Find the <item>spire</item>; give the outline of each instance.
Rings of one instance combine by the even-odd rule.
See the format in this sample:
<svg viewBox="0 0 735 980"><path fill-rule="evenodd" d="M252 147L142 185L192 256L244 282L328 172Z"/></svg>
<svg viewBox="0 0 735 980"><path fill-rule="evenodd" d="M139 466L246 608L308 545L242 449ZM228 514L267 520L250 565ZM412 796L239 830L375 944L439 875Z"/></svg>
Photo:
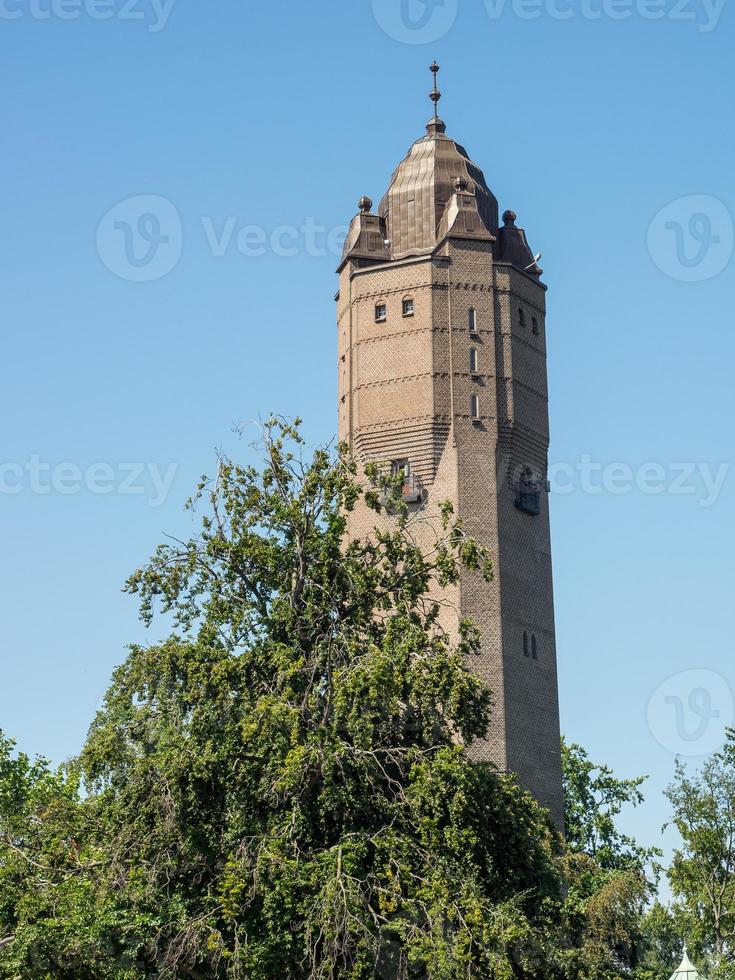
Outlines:
<svg viewBox="0 0 735 980"><path fill-rule="evenodd" d="M438 104L441 98L441 93L438 88L438 74L440 67L435 60L430 67L433 77L433 88L429 95L434 107L434 112L433 117L427 126L427 132L432 136L438 133L443 134L446 129L444 122L438 117Z"/></svg>
<svg viewBox="0 0 735 980"><path fill-rule="evenodd" d="M438 118L438 103L441 98L441 94L438 88L438 74L440 67L435 60L429 68L433 75L433 90L430 94L430 98L434 105L434 118Z"/></svg>

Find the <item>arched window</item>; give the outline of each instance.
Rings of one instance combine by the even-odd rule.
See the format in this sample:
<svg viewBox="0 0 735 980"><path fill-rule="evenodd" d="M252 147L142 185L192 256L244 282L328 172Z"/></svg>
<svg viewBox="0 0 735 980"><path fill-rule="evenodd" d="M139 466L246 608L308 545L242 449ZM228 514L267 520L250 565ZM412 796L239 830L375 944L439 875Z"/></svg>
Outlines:
<svg viewBox="0 0 735 980"><path fill-rule="evenodd" d="M477 334L477 315L476 310L473 306L468 309L468 326L470 334Z"/></svg>
<svg viewBox="0 0 735 980"><path fill-rule="evenodd" d="M525 657L529 657L530 653L529 648L529 639L528 632L524 630L523 635L523 652Z"/></svg>
<svg viewBox="0 0 735 980"><path fill-rule="evenodd" d="M537 639L535 634L532 634L531 641L531 652L533 660L538 660L538 654Z"/></svg>
<svg viewBox="0 0 735 980"><path fill-rule="evenodd" d="M479 421L480 416L479 399L478 395L472 394L470 397L470 415L473 422Z"/></svg>
<svg viewBox="0 0 735 980"><path fill-rule="evenodd" d="M478 352L476 348L470 348L469 355L469 365L470 373L478 373Z"/></svg>
<svg viewBox="0 0 735 980"><path fill-rule="evenodd" d="M387 321L387 305L383 302L378 302L375 307L375 322L380 323Z"/></svg>

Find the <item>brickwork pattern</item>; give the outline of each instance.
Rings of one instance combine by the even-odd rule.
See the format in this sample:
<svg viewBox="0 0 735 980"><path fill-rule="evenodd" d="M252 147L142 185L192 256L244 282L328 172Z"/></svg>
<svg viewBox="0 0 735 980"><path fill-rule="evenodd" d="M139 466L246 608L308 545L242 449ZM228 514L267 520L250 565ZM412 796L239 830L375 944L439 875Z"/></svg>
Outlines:
<svg viewBox="0 0 735 980"><path fill-rule="evenodd" d="M496 577L490 585L474 573L463 573L458 587L443 594L443 624L455 631L459 617L472 619L482 632L482 651L471 667L493 691L494 706L487 738L472 748L474 755L513 772L550 809L559 826L563 825L550 534L546 494L542 492L541 513L535 517L516 508L518 476L526 467L545 482L549 436L545 333L545 290L536 279L493 258L493 242L449 239L432 255L368 266L350 260L342 268L337 312L340 385L339 432L359 461L407 459L427 492L422 514L430 520L421 533L430 545L440 500L450 500L469 532L491 550ZM376 522L374 513L359 508L350 521L350 535L369 535ZM524 648L524 634L536 637L536 660ZM386 306L385 323L375 322L377 304ZM403 316L403 300L413 299L413 316ZM470 349L476 350L477 371L470 371ZM472 396L477 396L478 419L472 419Z"/></svg>

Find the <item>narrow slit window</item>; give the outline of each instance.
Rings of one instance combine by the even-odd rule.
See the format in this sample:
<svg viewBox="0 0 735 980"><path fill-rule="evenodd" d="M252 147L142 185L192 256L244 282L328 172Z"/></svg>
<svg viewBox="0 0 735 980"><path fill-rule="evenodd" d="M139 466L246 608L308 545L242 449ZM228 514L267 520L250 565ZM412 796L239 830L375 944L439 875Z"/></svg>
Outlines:
<svg viewBox="0 0 735 980"><path fill-rule="evenodd" d="M539 335L539 327L537 318L534 316L532 319L532 331L534 335Z"/></svg>
<svg viewBox="0 0 735 980"><path fill-rule="evenodd" d="M379 323L381 322L385 322L387 318L387 305L384 303L378 303L375 307L375 321Z"/></svg>
<svg viewBox="0 0 735 980"><path fill-rule="evenodd" d="M523 635L523 650L524 656L528 658L530 655L529 643L529 639L528 632L524 630Z"/></svg>
<svg viewBox="0 0 735 980"><path fill-rule="evenodd" d="M478 373L478 352L476 348L470 348L469 355L469 363L470 373L474 374Z"/></svg>
<svg viewBox="0 0 735 980"><path fill-rule="evenodd" d="M471 419L475 422L479 420L480 416L479 397L475 394L470 395L470 413Z"/></svg>
<svg viewBox="0 0 735 980"><path fill-rule="evenodd" d="M534 633L531 638L531 655L534 660L538 660L538 652L537 639Z"/></svg>
<svg viewBox="0 0 735 980"><path fill-rule="evenodd" d="M468 322L469 332L473 334L477 332L477 314L475 308L471 307L468 311Z"/></svg>
<svg viewBox="0 0 735 980"><path fill-rule="evenodd" d="M526 318L525 311L520 307L518 311L519 317L519 323L520 327L526 327Z"/></svg>

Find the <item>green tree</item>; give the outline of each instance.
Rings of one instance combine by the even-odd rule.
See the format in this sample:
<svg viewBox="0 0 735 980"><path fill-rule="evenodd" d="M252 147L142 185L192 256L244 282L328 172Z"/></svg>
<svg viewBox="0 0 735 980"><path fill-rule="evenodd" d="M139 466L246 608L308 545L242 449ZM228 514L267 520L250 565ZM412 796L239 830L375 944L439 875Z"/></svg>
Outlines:
<svg viewBox="0 0 735 980"><path fill-rule="evenodd" d="M345 546L346 517L360 495L351 463L322 450L303 463L296 429L275 423L266 429L264 468L243 468L223 458L213 483L203 481L193 505L207 505L199 533L186 542L167 544L128 582L149 622L157 603L174 617L176 632L161 644L133 648L116 675L80 758L66 777L22 763L30 789L25 823L12 835L20 864L36 861L48 903L27 902L27 894L3 890L14 940L3 953L5 976L30 974L48 960L50 976L159 975L165 977L374 977L399 976L531 975L544 955L544 930L561 895L554 834L543 811L507 777L470 762L463 749L486 730L490 697L466 666L477 650L477 633L465 623L456 646L442 630L429 587L456 582L460 564L490 578L490 562L446 510L428 557L415 544L408 512L394 493L390 529ZM73 846L64 827L60 855L48 861L49 841L29 842L26 828L39 822L48 838L55 832L40 794L69 796L68 823L84 823ZM97 950L73 941L97 904L108 958L104 967ZM378 512L394 486L374 487L365 499ZM85 797L74 794L76 779L84 781Z"/></svg>
<svg viewBox="0 0 735 980"><path fill-rule="evenodd" d="M641 927L642 937L638 964L635 974L636 980L668 980L681 962L683 951L681 924L677 920L672 910L656 901L646 914Z"/></svg>
<svg viewBox="0 0 735 980"><path fill-rule="evenodd" d="M641 787L646 778L619 779L608 766L595 764L579 745L562 742L562 762L565 796L565 816L567 843L570 852L568 873L569 889L567 904L571 920L576 926L575 944L580 947L591 976L630 976L641 956L643 940L643 919L647 904L653 894L658 876L657 858L661 855L655 848L642 847L619 829L617 819L625 806L639 806L643 801Z"/></svg>
<svg viewBox="0 0 735 980"><path fill-rule="evenodd" d="M8 741L0 749L0 977L73 980L331 978L493 978L497 980L600 980L628 975L626 953L645 885L630 867L601 867L595 854L566 849L545 811L508 776L470 760L465 748L486 732L492 697L470 671L479 636L465 622L455 642L444 632L433 586L455 583L461 568L490 580L489 556L468 537L447 506L429 548L416 545L417 515L409 515L396 483L371 470L372 486L361 489L347 456L321 449L304 461L297 428L275 421L265 429L263 468L243 467L223 457L214 480L202 482L190 507L203 509L198 532L187 540L165 543L127 583L148 623L159 609L173 618L174 631L163 643L133 647L116 674L79 759L60 772L16 754ZM362 494L383 527L366 540L345 542L346 521Z"/></svg>
<svg viewBox="0 0 735 980"><path fill-rule="evenodd" d="M675 778L666 793L673 809L673 824L679 832L682 844L675 852L669 875L677 909L693 950L706 960L713 977L735 977L735 732L729 730L725 747L707 759L699 772L691 775L679 760Z"/></svg>
<svg viewBox="0 0 735 980"><path fill-rule="evenodd" d="M33 760L14 751L14 743L0 734L0 976L25 980L112 978L119 980L140 976L132 962L125 931L135 926L135 915L130 915L121 930L125 913L117 898L107 887L100 887L109 861L105 838L93 824L94 811L80 799L78 780L67 772L53 770L44 759Z"/></svg>
<svg viewBox="0 0 735 980"><path fill-rule="evenodd" d="M595 764L582 747L562 741L562 765L564 785L566 838L570 850L589 855L602 871L635 871L647 878L658 875L656 859L661 854L657 849L638 845L634 839L619 831L617 819L625 806L638 806L645 801L641 788L647 777L619 779L608 766Z"/></svg>

